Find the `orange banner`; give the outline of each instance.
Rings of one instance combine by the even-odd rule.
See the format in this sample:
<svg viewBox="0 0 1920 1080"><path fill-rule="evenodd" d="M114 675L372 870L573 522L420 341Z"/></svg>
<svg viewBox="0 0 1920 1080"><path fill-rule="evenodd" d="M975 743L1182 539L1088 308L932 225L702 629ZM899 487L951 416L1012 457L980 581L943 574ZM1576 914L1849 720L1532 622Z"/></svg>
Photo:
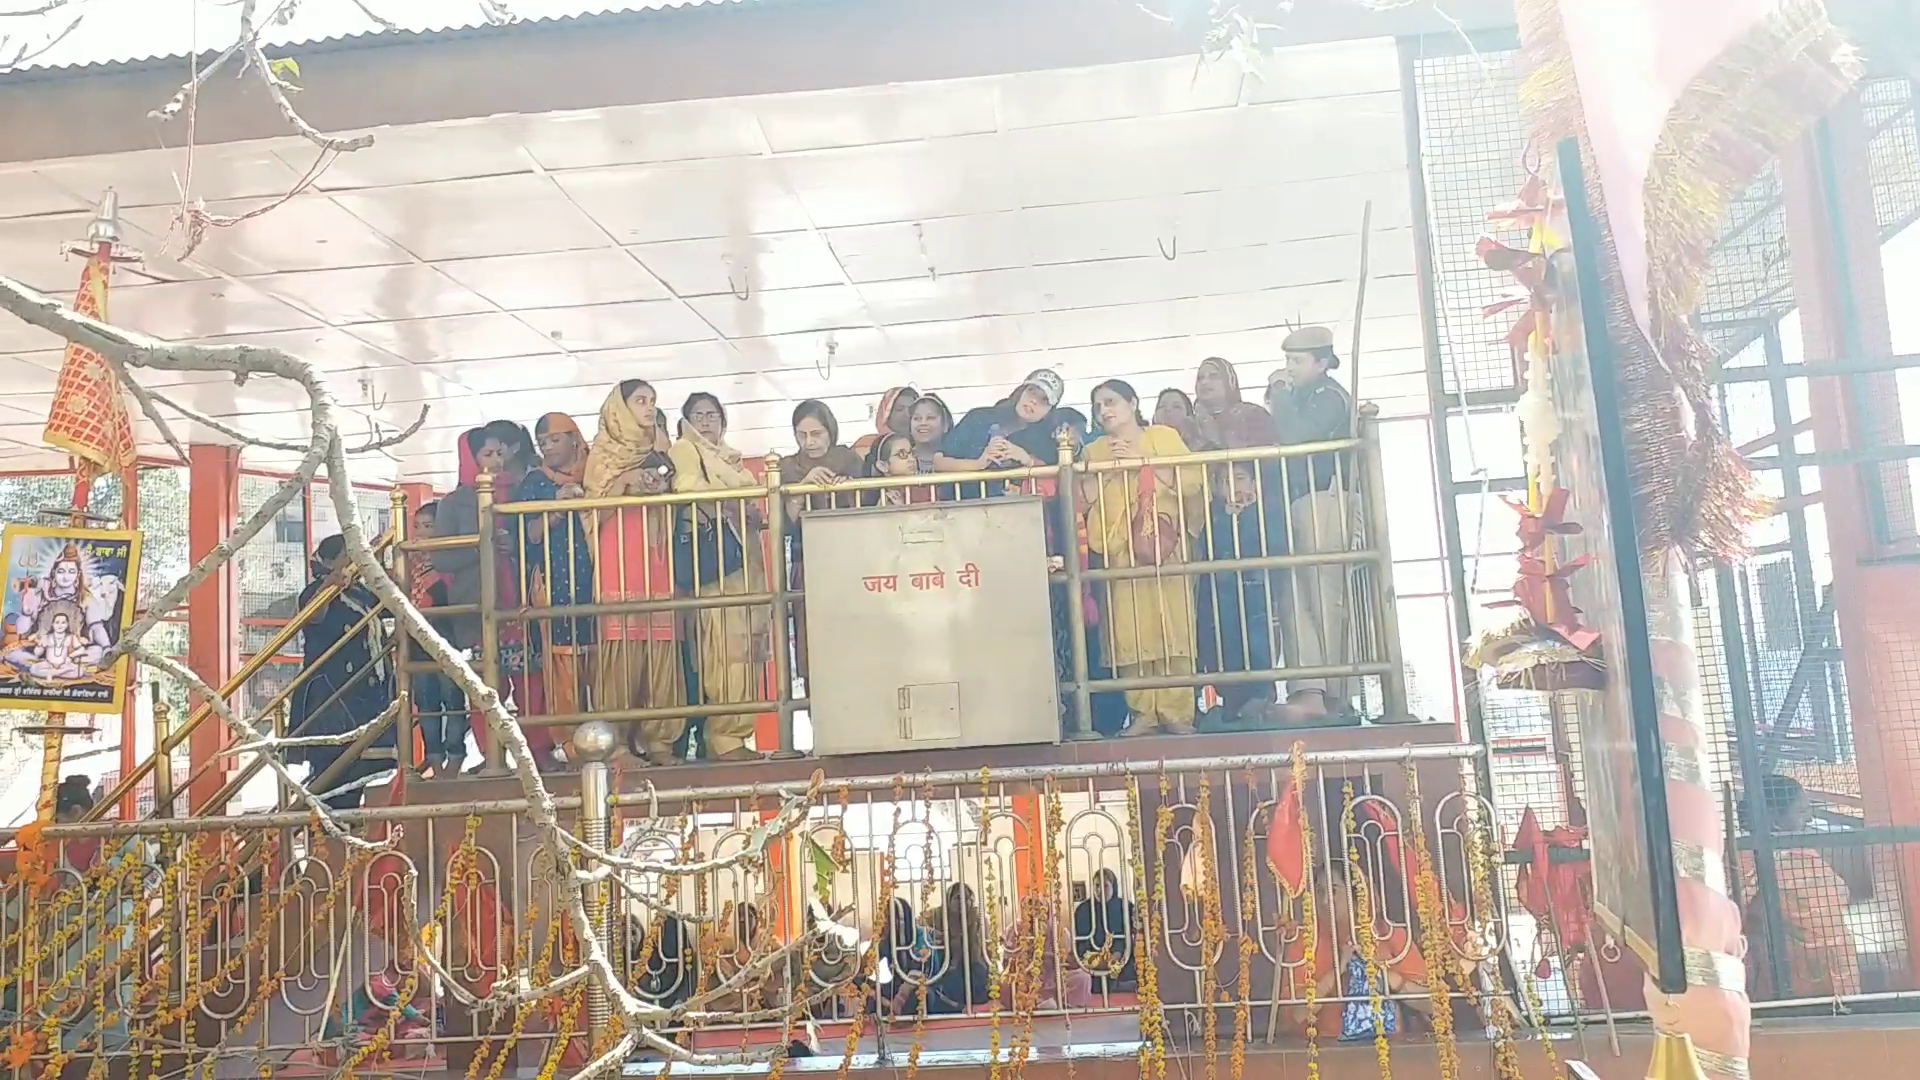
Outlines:
<svg viewBox="0 0 1920 1080"><path fill-rule="evenodd" d="M43 436L48 443L71 454L83 479L120 472L135 465L137 453L128 412L116 376L104 360L91 349L69 343L58 380L50 416ZM86 262L74 307L79 313L104 321L106 317L106 295L110 264L105 254L96 254Z"/></svg>

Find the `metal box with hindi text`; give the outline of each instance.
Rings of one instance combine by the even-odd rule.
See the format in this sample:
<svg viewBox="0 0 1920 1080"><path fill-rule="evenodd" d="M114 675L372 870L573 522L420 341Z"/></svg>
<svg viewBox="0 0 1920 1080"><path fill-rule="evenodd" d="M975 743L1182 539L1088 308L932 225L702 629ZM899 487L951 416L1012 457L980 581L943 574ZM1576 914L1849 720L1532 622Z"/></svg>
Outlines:
<svg viewBox="0 0 1920 1080"><path fill-rule="evenodd" d="M1004 497L899 507L811 511L803 517L809 702L816 754L827 755L1060 741L1060 721L1050 619L1043 501L1033 497Z"/></svg>

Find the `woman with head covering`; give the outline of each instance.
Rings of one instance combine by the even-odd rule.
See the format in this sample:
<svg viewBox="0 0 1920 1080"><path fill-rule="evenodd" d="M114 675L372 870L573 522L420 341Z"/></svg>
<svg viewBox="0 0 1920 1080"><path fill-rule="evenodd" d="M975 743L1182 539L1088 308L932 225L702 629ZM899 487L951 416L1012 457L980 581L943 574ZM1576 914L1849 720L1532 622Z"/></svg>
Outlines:
<svg viewBox="0 0 1920 1080"><path fill-rule="evenodd" d="M683 508L677 523L675 569L681 591L708 597L764 592L769 588L763 544L764 512L760 499L699 502ZM770 612L760 605L704 608L697 611L697 638L694 651L701 695L711 704L760 700L770 651ZM745 466L741 453L726 443L727 413L716 396L701 391L690 395L683 406L679 441L672 446L673 490L724 492L765 486ZM755 733L755 719L749 714L707 717L704 742L709 754L721 761L754 760L759 756L748 743Z"/></svg>
<svg viewBox="0 0 1920 1080"><path fill-rule="evenodd" d="M792 427L798 449L780 460L780 478L783 485L799 484L828 485L863 475L864 467L858 455L838 443L838 422L828 405L813 398L798 403L792 415ZM791 589L797 594L790 608L796 632L793 637L798 672L804 677L807 667L804 600L799 594L803 589L803 554L800 518L807 509L856 506L857 497L852 493L841 495L817 494L787 498L787 539Z"/></svg>
<svg viewBox="0 0 1920 1080"><path fill-rule="evenodd" d="M974 891L963 882L953 882L944 890L941 907L928 918L939 937L939 961L936 974L927 989L929 1013L961 1013L973 1005L984 1004L991 999L985 924Z"/></svg>
<svg viewBox="0 0 1920 1080"><path fill-rule="evenodd" d="M1209 561L1255 558L1287 554L1287 513L1280 495L1279 462L1270 460L1218 463L1208 469L1208 513L1194 546L1196 558ZM1277 658L1271 627L1277 572L1252 570L1240 572L1219 572L1195 578L1200 670L1207 673L1271 670ZM1256 723L1269 718L1278 692L1274 682L1225 682L1217 685L1223 715L1230 722ZM1250 448L1271 444L1271 431L1263 420L1244 412L1228 416L1224 449Z"/></svg>
<svg viewBox="0 0 1920 1080"><path fill-rule="evenodd" d="M1236 368L1223 358L1209 357L1200 364L1196 378L1193 421L1196 439L1191 448L1196 451L1227 449L1229 431L1265 432L1263 445L1272 444L1272 419L1264 407L1244 401Z"/></svg>
<svg viewBox="0 0 1920 1080"><path fill-rule="evenodd" d="M434 533L437 538L478 535L478 480L482 473L491 477L496 501L505 501L530 466L531 440L521 425L503 420L466 431L457 442L459 457L458 487L438 501ZM545 711L539 682L529 679L529 645L525 624L504 620L498 625L499 671L507 681L506 691L523 715L537 715ZM480 603L481 560L478 544L436 550L434 566L444 576L449 604L459 605ZM496 605L506 610L520 606L519 544L497 519L494 532ZM447 638L456 648L468 651L484 675L488 658L481 656L480 618L476 615L446 618ZM552 736L542 729L527 728L527 737L540 767L553 763ZM473 709L468 721L484 753L491 737L483 717ZM451 756L456 748L444 748Z"/></svg>
<svg viewBox="0 0 1920 1080"><path fill-rule="evenodd" d="M1089 896L1075 905L1073 913L1073 950L1077 963L1093 976L1093 989L1097 992L1131 992L1136 988L1137 978L1134 951L1134 931L1135 909L1122 892L1117 874L1111 868L1103 868L1095 874Z"/></svg>
<svg viewBox="0 0 1920 1080"><path fill-rule="evenodd" d="M872 447L878 439L889 434L907 434L909 427L911 411L920 397L919 392L909 385L889 389L880 398L875 411L876 432L859 438L852 447L855 453L863 458L869 455Z"/></svg>
<svg viewBox="0 0 1920 1080"><path fill-rule="evenodd" d="M1113 568L1156 566L1186 561L1183 523L1195 519L1182 504L1199 499L1201 483L1169 466L1097 472L1083 477L1083 507L1090 549ZM1190 675L1194 670L1195 636L1192 591L1185 577L1160 574L1110 581L1102 649L1121 678ZM1130 385L1118 379L1102 383L1093 393L1093 407L1104 434L1085 449L1086 463L1185 455L1189 450L1173 428L1144 424L1137 395ZM1196 694L1191 686L1125 692L1132 717L1126 736L1192 733Z"/></svg>
<svg viewBox="0 0 1920 1080"><path fill-rule="evenodd" d="M524 561L526 594L535 609L592 603L594 598L592 541L585 524L575 512L552 510L523 515L517 520L521 528L520 556ZM563 412L543 415L535 428L540 464L525 475L512 494L514 502L550 502L582 496L588 447L575 421ZM546 707L552 714L579 714L589 665L584 662L594 642L594 627L591 618L564 618L535 624L535 631L543 631L546 647L541 669Z"/></svg>
<svg viewBox="0 0 1920 1080"><path fill-rule="evenodd" d="M599 427L588 454L582 485L586 498L600 498L666 494L673 477L669 440L652 385L641 379L623 380L608 396L599 412ZM663 611L609 616L601 619L598 663L594 681L597 709L667 708L686 704L686 690L673 613ZM673 538L673 508L651 504L596 511L596 580L601 604L668 599L675 593L670 557ZM686 726L684 717L641 721L628 728L627 751L657 765L671 761L674 744Z"/></svg>
<svg viewBox="0 0 1920 1080"><path fill-rule="evenodd" d="M377 598L364 584L347 582L350 564L341 535L321 539L310 560L310 581L298 600L303 610L328 586L345 586L301 628L303 663L302 677L290 700L289 733L294 736L344 735L374 721L392 702L394 693ZM315 780L345 754L346 745L319 745L293 748L289 756L306 761ZM383 770L382 763L362 756L328 784L329 790ZM336 809L358 808L362 801L362 790L357 788L324 800ZM395 739L391 724L372 745L393 747Z"/></svg>

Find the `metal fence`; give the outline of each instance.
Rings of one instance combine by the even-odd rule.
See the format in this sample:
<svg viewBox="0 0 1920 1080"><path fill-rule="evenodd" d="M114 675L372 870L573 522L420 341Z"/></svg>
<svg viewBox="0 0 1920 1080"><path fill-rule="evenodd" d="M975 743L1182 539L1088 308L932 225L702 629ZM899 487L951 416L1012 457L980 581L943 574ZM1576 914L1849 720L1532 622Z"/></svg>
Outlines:
<svg viewBox="0 0 1920 1080"><path fill-rule="evenodd" d="M479 486L476 535L403 541L402 549L465 582L460 603L427 610L509 698L522 723L535 731L601 720L632 726L636 750L664 753L688 718L707 718L709 737L730 717L724 738L745 739L756 714L778 717L778 738L759 740L760 751L801 750L808 709L807 589L798 523L812 510L911 506L1021 492L1045 499L1048 591L1064 734L1073 738L1117 733L1128 715L1154 712L1142 695L1169 691L1205 729L1247 730L1300 724L1277 690L1324 687L1335 712L1402 722L1407 716L1375 417L1362 410L1362 437L1334 442L1115 461L1082 462L1064 445L1061 465L987 473L852 480L829 486L781 482L773 461L764 487L541 502L497 502L490 485ZM500 766L499 750L483 742L489 768ZM416 659L405 666L417 676L431 665ZM415 677L402 683L417 697L423 690Z"/></svg>
<svg viewBox="0 0 1920 1080"><path fill-rule="evenodd" d="M1391 1013L1390 1035L1512 1026L1523 1011L1504 982L1505 923L1495 884L1488 806L1472 789L1474 747L1451 746L816 781L795 829L762 837L782 795L753 787L709 787L616 796L599 805L560 798L563 822L579 837L605 827L625 860L715 868L674 874L616 867L601 887L611 891L606 943L632 991L664 1007L699 1004L675 1033L685 1046L717 1052L805 1039L807 1021L845 1052L923 1045L984 1024L1032 1042L1036 1028L1080 1018L1080 1040L1111 1027L1131 1043L1165 1015L1164 1041L1263 1045L1316 1027L1331 1042L1358 1017ZM0 1033L32 1042L36 1061L97 1055L239 1071L331 1069L350 1061L471 1064L475 1054L535 1064L589 1029L578 996L498 1015L462 1003L508 986L545 984L575 967L578 943L554 917L563 902L553 862L517 800L349 812L367 836L397 836L396 849L370 857L324 837L304 813L51 827L36 846L52 863L44 881L16 880L0 891Z"/></svg>

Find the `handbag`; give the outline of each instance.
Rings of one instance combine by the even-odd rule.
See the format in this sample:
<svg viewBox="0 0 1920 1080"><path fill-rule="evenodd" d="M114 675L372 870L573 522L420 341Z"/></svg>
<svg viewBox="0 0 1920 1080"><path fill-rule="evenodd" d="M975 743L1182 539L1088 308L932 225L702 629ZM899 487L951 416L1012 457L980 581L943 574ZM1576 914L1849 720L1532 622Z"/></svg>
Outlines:
<svg viewBox="0 0 1920 1080"><path fill-rule="evenodd" d="M1139 474L1137 495L1130 524L1134 566L1159 566L1168 564L1178 549L1180 541L1179 527L1172 515L1156 509L1155 500L1157 481L1153 467L1141 467Z"/></svg>
<svg viewBox="0 0 1920 1080"><path fill-rule="evenodd" d="M673 578L677 592L691 593L741 570L745 564L744 546L732 521L701 520L690 506L682 509L681 525L676 531L673 565Z"/></svg>

